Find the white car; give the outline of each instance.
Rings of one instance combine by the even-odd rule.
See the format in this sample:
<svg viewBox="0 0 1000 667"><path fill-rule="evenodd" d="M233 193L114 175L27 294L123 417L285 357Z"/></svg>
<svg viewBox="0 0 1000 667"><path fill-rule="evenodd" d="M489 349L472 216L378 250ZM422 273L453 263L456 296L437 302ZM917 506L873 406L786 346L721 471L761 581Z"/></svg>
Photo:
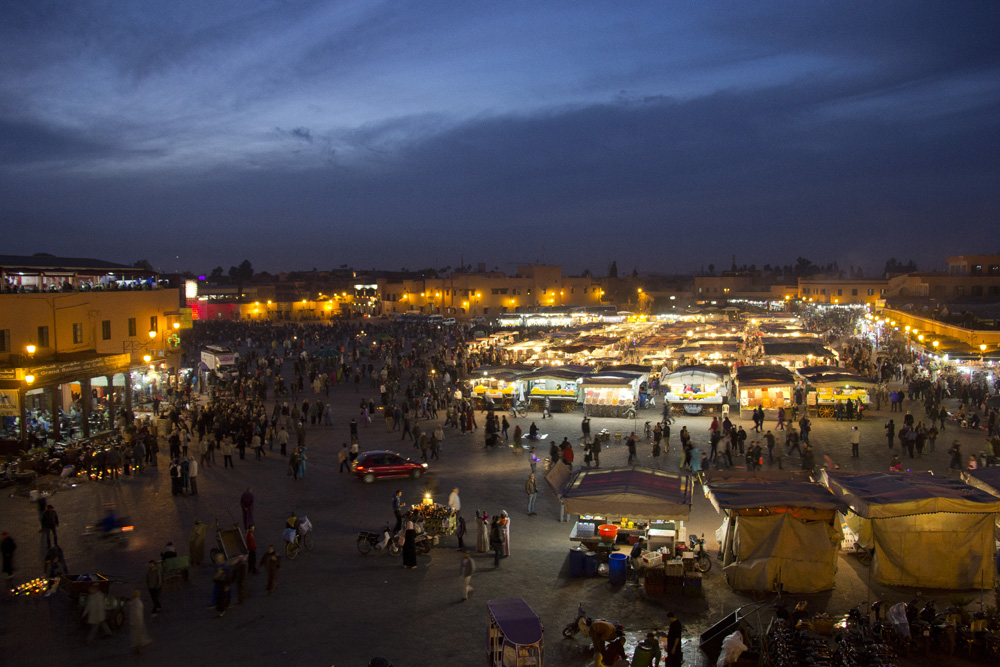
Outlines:
<svg viewBox="0 0 1000 667"><path fill-rule="evenodd" d="M445 318L442 323L442 324L448 326L457 324L456 323L456 319L454 318Z"/></svg>

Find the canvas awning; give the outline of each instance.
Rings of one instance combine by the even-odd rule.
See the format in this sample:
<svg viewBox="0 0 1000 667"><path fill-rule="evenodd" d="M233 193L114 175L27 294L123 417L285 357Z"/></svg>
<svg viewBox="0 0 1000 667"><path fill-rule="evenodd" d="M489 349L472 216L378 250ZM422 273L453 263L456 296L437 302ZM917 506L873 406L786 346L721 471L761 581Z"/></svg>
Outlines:
<svg viewBox="0 0 1000 667"><path fill-rule="evenodd" d="M852 473L837 471L824 471L824 480L831 490L852 508L847 522L857 534L862 545L874 548L873 567L879 582L891 585L914 586L949 589L969 589L992 588L994 580L994 522L1000 507L1000 498L958 480L935 476L931 473Z"/></svg>
<svg viewBox="0 0 1000 667"><path fill-rule="evenodd" d="M751 473L732 473L727 478L706 477L706 494L718 511L783 507L846 512L847 506L843 500L839 499L824 485L810 480L783 475L769 476L756 476Z"/></svg>
<svg viewBox="0 0 1000 667"><path fill-rule="evenodd" d="M577 471L566 483L559 493L567 514L627 517L649 520L687 520L690 512L693 485L689 476L636 467Z"/></svg>

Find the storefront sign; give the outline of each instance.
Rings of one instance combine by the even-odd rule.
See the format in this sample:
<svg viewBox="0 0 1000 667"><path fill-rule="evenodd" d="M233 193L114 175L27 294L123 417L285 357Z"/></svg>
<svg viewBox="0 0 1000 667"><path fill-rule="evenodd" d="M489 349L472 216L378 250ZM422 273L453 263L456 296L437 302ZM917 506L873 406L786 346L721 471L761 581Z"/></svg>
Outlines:
<svg viewBox="0 0 1000 667"><path fill-rule="evenodd" d="M25 370L35 376L35 385L42 385L53 382L73 381L89 377L127 372L131 364L131 356L127 354L116 354L87 359L47 364L27 369Z"/></svg>
<svg viewBox="0 0 1000 667"><path fill-rule="evenodd" d="M0 416L8 417L20 415L20 394L18 389L0 389Z"/></svg>

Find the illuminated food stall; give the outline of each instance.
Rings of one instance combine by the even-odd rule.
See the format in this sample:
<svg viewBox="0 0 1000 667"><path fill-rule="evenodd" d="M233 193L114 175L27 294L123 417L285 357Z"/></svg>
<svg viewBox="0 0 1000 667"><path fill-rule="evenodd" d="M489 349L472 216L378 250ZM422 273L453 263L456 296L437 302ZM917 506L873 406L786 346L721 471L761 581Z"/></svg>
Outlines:
<svg viewBox="0 0 1000 667"><path fill-rule="evenodd" d="M726 517L720 530L724 573L733 590L775 592L780 588L789 593L810 593L833 589L842 534L839 514L846 511L846 504L834 496L826 486L811 481L807 474L792 472L770 472L710 471L705 473L706 494L717 510Z"/></svg>
<svg viewBox="0 0 1000 667"><path fill-rule="evenodd" d="M607 542L608 548L615 543L630 544L641 536L650 541L650 551L665 545L671 553L676 545L687 540L684 522L689 518L693 484L691 476L635 467L576 471L560 482L559 477L548 481L556 486L562 505L562 518L575 514L579 517L570 534L570 540L594 547ZM599 530L605 526L615 526L613 531L609 529Z"/></svg>
<svg viewBox="0 0 1000 667"><path fill-rule="evenodd" d="M740 401L739 405L741 413L745 410L752 410L756 407L760 406L767 410L775 411L780 407L790 408L797 379L793 372L782 366L774 364L759 366L738 366L735 379Z"/></svg>
<svg viewBox="0 0 1000 667"><path fill-rule="evenodd" d="M523 398L524 390L519 380L520 377L531 371L531 367L523 366L508 366L506 367L480 367L474 371L472 393L472 397L482 405L492 402L498 407L509 405L511 401Z"/></svg>
<svg viewBox="0 0 1000 667"><path fill-rule="evenodd" d="M878 582L889 585L951 589L989 589L994 586L995 560L994 522L1000 508L1000 498L958 480L935 475L929 472L889 472L855 473L823 470L823 480L834 494L850 506L845 523L862 547L873 549L872 568Z"/></svg>
<svg viewBox="0 0 1000 667"><path fill-rule="evenodd" d="M848 400L866 405L870 403L869 392L878 385L876 380L849 371L843 368L827 366L811 366L798 369L798 374L807 380L809 384L806 401L811 414L822 417L834 417L837 404L844 403Z"/></svg>
<svg viewBox="0 0 1000 667"><path fill-rule="evenodd" d="M775 364L779 363L794 368L816 364L828 364L838 361L837 353L814 340L790 340L786 338L764 338L763 343L763 351L764 359Z"/></svg>
<svg viewBox="0 0 1000 667"><path fill-rule="evenodd" d="M559 367L544 367L536 369L524 375L519 379L526 385L526 398L534 403L531 409L540 409L542 403L546 397L550 398L554 409L558 408L562 410L571 411L576 407L581 379L590 372L587 368L575 366L563 366Z"/></svg>
<svg viewBox="0 0 1000 667"><path fill-rule="evenodd" d="M665 400L693 414L699 414L705 405L720 406L728 401L728 390L727 385L730 375L728 365L704 365L698 364L681 367L672 372L665 373L662 380L665 393Z"/></svg>

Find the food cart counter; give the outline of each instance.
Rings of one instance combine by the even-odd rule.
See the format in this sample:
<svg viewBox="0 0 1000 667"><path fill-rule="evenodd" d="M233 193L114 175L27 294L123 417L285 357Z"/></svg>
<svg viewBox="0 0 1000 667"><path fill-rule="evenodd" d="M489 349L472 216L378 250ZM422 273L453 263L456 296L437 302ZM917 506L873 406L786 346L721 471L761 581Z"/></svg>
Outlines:
<svg viewBox="0 0 1000 667"><path fill-rule="evenodd" d="M654 551L666 546L667 551L672 557L676 550L676 544L687 542L687 531L683 521L647 521L583 515L574 524L569 536L570 541L579 542L595 551L603 543L607 544L611 540L605 540L598 532L598 527L604 525L613 525L618 528L614 542L615 545L632 545L641 538L647 539L647 550Z"/></svg>

